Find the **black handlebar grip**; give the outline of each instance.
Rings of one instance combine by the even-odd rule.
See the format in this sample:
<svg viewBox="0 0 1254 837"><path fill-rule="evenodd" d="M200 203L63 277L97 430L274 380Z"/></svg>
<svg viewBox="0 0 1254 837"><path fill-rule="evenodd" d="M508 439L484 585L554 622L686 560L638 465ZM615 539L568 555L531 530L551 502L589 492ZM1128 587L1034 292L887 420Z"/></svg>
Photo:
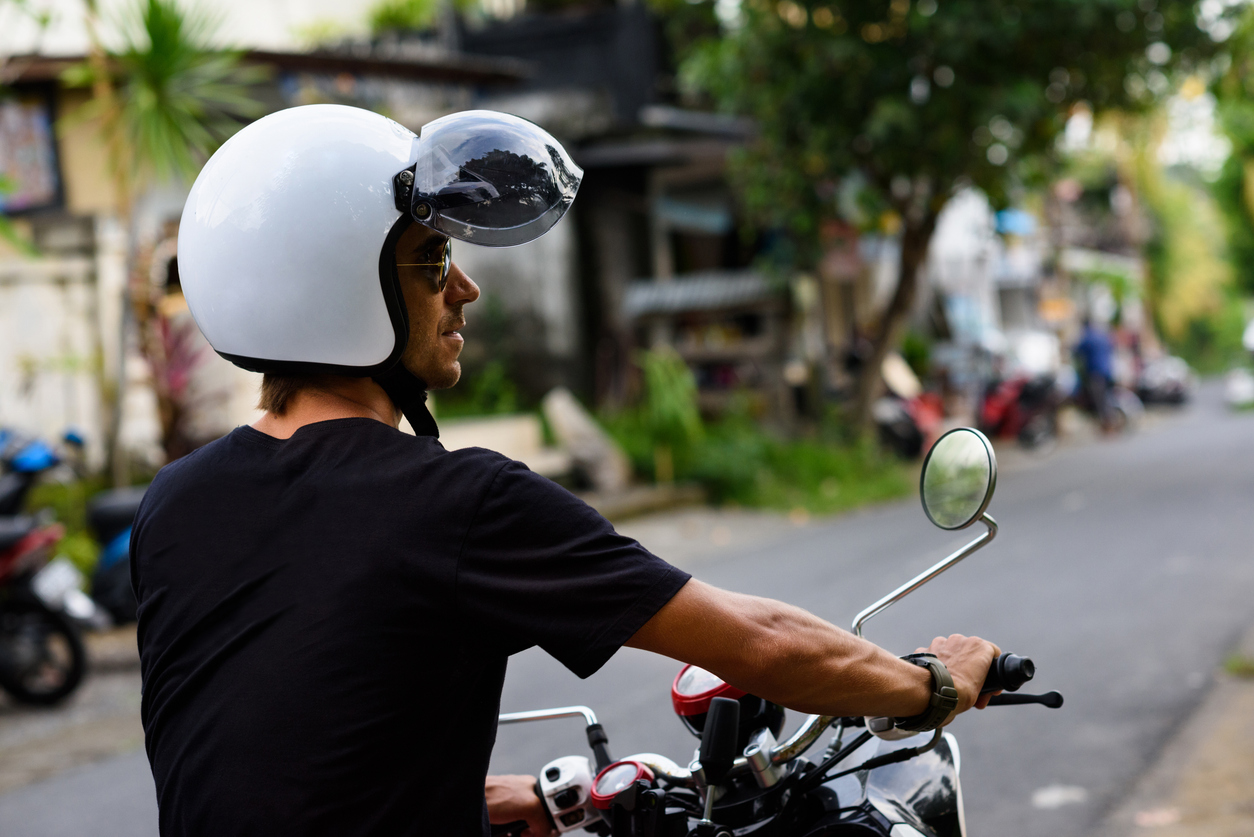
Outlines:
<svg viewBox="0 0 1254 837"><path fill-rule="evenodd" d="M519 837L528 826L528 823L524 820L520 820L504 824L492 824L490 827L492 837Z"/></svg>
<svg viewBox="0 0 1254 837"><path fill-rule="evenodd" d="M989 706L1000 705L1015 705L1038 704L1051 708L1059 708L1063 706L1064 700L1063 696L1058 691L1052 691L1038 695L1022 694L1006 694L996 695L990 698Z"/></svg>
<svg viewBox="0 0 1254 837"><path fill-rule="evenodd" d="M738 700L728 698L714 697L703 727L699 756L707 786L714 786L721 783L731 768L736 756L740 717L740 704Z"/></svg>
<svg viewBox="0 0 1254 837"><path fill-rule="evenodd" d="M985 682L981 690L981 694L997 691L1015 691L1034 677L1035 671L1034 665L1031 659L1009 653L1003 653L991 663Z"/></svg>

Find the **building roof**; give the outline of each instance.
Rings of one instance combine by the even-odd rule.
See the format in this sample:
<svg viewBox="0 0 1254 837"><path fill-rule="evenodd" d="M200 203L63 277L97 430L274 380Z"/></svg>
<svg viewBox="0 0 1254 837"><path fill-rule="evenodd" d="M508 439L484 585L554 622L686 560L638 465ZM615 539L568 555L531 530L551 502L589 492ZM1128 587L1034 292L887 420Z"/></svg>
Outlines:
<svg viewBox="0 0 1254 837"><path fill-rule="evenodd" d="M676 278L667 282L641 281L630 283L625 290L624 309L629 319L659 314L668 314L736 308L777 298L780 294L763 275L753 271L709 271Z"/></svg>

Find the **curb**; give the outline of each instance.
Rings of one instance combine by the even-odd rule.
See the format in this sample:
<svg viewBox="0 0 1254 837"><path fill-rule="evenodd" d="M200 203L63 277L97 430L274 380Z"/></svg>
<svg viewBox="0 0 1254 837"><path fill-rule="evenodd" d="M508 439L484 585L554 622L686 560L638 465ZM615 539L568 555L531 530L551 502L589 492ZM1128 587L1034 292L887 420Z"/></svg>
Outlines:
<svg viewBox="0 0 1254 837"><path fill-rule="evenodd" d="M1211 690L1168 740L1152 766L1136 780L1129 795L1106 815L1089 837L1209 837L1254 835L1254 722L1254 679L1234 676L1221 669L1215 673ZM1231 651L1244 657L1254 657L1254 628L1249 629Z"/></svg>

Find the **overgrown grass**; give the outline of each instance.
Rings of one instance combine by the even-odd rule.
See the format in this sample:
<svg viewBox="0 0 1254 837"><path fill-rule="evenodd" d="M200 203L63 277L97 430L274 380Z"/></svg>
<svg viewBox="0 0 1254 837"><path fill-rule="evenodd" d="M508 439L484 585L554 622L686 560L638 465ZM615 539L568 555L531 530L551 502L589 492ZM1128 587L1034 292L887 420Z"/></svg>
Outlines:
<svg viewBox="0 0 1254 837"><path fill-rule="evenodd" d="M1226 672L1231 675L1238 677L1247 679L1254 678L1254 659L1239 654L1235 654L1226 659L1224 667Z"/></svg>
<svg viewBox="0 0 1254 837"><path fill-rule="evenodd" d="M706 425L701 439L674 453L675 479L684 482L695 482L703 486L713 503L825 514L908 495L913 487L909 467L870 444L843 442L831 429L814 438L786 439L767 431L749 418L735 416ZM637 415L626 413L605 418L606 427L628 454L639 477L654 480L654 441Z"/></svg>

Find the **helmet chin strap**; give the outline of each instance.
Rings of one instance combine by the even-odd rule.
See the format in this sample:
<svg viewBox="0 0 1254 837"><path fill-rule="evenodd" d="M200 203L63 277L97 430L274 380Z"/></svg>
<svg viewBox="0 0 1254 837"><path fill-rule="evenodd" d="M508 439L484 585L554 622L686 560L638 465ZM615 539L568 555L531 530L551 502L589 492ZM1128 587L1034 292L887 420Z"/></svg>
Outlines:
<svg viewBox="0 0 1254 837"><path fill-rule="evenodd" d="M423 436L440 437L438 427L426 405L427 395L427 383L411 373L402 362L397 362L384 374L372 379L381 386L394 405L398 407L409 422L416 435Z"/></svg>

